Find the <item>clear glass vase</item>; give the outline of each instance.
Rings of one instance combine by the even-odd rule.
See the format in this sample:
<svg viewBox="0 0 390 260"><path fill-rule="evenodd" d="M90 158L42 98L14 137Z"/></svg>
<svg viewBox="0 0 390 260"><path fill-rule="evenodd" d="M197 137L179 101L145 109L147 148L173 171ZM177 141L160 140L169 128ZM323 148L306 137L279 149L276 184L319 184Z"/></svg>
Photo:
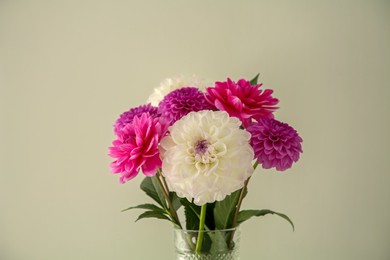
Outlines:
<svg viewBox="0 0 390 260"><path fill-rule="evenodd" d="M235 260L239 259L239 253L240 231L238 226L236 228L221 230L200 231L196 230L185 230L174 228L174 235L175 255L177 260ZM201 246L196 250L198 239L203 236ZM199 236L201 232L204 233L200 236Z"/></svg>

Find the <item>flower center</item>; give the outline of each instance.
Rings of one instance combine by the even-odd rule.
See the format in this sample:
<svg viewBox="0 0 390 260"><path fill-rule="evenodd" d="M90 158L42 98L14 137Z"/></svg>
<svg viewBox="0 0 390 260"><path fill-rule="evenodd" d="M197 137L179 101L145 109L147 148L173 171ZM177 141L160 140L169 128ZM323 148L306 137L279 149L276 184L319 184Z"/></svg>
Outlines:
<svg viewBox="0 0 390 260"><path fill-rule="evenodd" d="M216 144L212 144L208 141L204 139L195 142L193 149L193 162L197 170L198 174L201 174L205 176L208 176L214 172L218 166L219 163L218 158L218 149L215 148L220 148L221 151L220 154L224 153L223 147L216 146Z"/></svg>
<svg viewBox="0 0 390 260"><path fill-rule="evenodd" d="M196 142L195 147L195 153L199 155L204 155L206 152L208 148L208 142L205 140L200 140Z"/></svg>

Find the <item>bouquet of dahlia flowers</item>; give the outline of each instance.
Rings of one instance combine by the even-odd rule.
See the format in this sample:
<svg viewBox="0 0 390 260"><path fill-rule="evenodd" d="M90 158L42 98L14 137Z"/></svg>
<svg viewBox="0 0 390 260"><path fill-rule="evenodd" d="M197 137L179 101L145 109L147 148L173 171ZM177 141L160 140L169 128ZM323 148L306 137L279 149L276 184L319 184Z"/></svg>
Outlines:
<svg viewBox="0 0 390 260"><path fill-rule="evenodd" d="M274 214L286 219L294 227L292 222L286 215L270 210L241 210L241 204L246 195L249 181L256 167L260 165L265 169L274 168L279 171L284 171L300 158L302 139L292 127L275 119L273 113L277 108L278 100L272 96L273 90L262 88L257 76L251 80L241 79L235 82L230 79L209 84L194 77L167 79L154 92L150 97L147 104L136 107L120 115L114 126L116 138L109 149L109 156L115 159L110 166L113 173L119 174L121 183L125 183L138 175L140 171L146 176L139 187L156 203L143 204L126 209L146 209L136 220L147 218L157 218L171 221L176 228L190 230L219 230L233 228L252 217ZM198 238L196 249L198 253L202 250L202 239ZM183 208L185 220L180 220L178 212Z"/></svg>

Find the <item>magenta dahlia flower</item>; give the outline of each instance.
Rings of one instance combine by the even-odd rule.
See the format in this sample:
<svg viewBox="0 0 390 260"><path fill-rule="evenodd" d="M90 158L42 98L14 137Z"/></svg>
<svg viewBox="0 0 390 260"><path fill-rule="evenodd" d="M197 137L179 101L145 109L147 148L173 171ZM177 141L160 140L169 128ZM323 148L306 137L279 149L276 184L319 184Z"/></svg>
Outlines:
<svg viewBox="0 0 390 260"><path fill-rule="evenodd" d="M113 173L120 173L120 181L122 184L136 176L141 169L145 176L154 176L156 173L158 168L162 166L158 147L160 140L166 133L167 126L158 119L160 118L154 118L148 113L144 113L139 117L136 115L131 123L126 124L119 135L117 139L112 142L113 146L109 148L109 156L116 159L115 161L110 164Z"/></svg>
<svg viewBox="0 0 390 260"><path fill-rule="evenodd" d="M251 144L254 149L255 157L260 165L261 164L263 168L268 169L274 167L279 171L283 171L291 167L294 162L298 161L302 148L301 143L303 140L298 134L296 130L287 124L274 119L264 118L250 125L247 129L251 134Z"/></svg>
<svg viewBox="0 0 390 260"><path fill-rule="evenodd" d="M273 90L268 89L262 90L258 89L263 85L261 84L252 86L248 80L241 79L236 83L229 78L228 77L226 82L216 82L214 87L210 87L206 89L206 100L220 110L225 111L231 116L239 118L245 127L249 125L253 119L258 120L261 118L273 118L272 112L278 108L275 105L279 102L278 99L272 97Z"/></svg>
<svg viewBox="0 0 390 260"><path fill-rule="evenodd" d="M141 117L140 116L144 113L148 113L154 118L158 117L159 116L157 107L154 107L150 104L145 104L147 105L142 105L131 109L121 114L119 118L117 120L114 126L114 131L117 136L121 134L122 130L127 124L132 123L133 120L135 116Z"/></svg>
<svg viewBox="0 0 390 260"><path fill-rule="evenodd" d="M205 96L200 90L194 87L185 87L173 91L164 97L164 98L159 104L158 110L162 117L164 118L172 124L186 115L191 112L195 112L205 110L213 110L214 108L206 101Z"/></svg>

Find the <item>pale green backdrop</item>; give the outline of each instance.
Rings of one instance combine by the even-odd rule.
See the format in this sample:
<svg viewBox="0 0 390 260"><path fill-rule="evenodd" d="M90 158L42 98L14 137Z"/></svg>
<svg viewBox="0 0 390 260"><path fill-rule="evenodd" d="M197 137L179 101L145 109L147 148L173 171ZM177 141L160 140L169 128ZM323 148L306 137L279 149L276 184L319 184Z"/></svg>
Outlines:
<svg viewBox="0 0 390 260"><path fill-rule="evenodd" d="M298 164L286 173L257 170L251 182L249 195L243 208L268 208L288 214L296 225L295 233L283 219L272 216L252 220L242 227L242 260L390 260L390 137L390 90L390 1L191 1L187 0L143 1L44 1L0 0L0 260L90 260L173 259L172 227L168 222L149 220L133 223L139 212L120 212L124 207L146 202L147 198L138 188L142 176L123 185L119 184L118 176L109 174L107 149L114 137L111 126L121 112L144 103L152 91L164 78L182 74L196 74L211 80L250 78L260 72L260 81L282 101L276 117L293 125L304 139L304 153Z"/></svg>

